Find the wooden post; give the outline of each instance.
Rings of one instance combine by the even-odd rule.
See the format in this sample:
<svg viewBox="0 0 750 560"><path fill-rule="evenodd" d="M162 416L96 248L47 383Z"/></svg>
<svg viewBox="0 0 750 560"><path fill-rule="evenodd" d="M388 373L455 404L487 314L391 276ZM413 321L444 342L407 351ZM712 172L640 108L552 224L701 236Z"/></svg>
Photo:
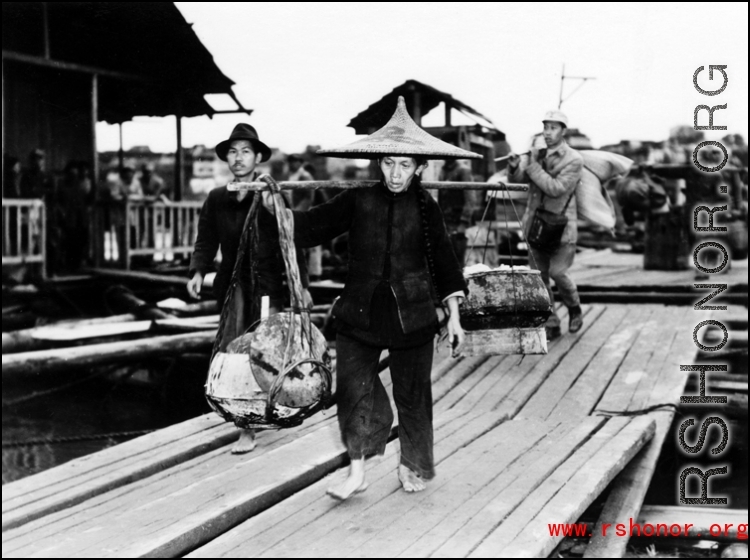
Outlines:
<svg viewBox="0 0 750 560"><path fill-rule="evenodd" d="M96 126L98 121L98 75L94 73L91 77L91 135L92 140L91 155L91 187L93 190L90 199L93 203L89 216L88 224L89 232L89 238L88 257L94 261L96 266L100 266L103 252L103 241L104 233L99 215L97 203L99 199L99 163L98 159Z"/></svg>
<svg viewBox="0 0 750 560"><path fill-rule="evenodd" d="M46 241L47 227L46 205L42 201L40 210L41 226L41 241L40 239L41 247L41 275L43 280L47 278L47 253L46 248L47 246ZM31 240L29 240L29 244L31 244Z"/></svg>
<svg viewBox="0 0 750 560"><path fill-rule="evenodd" d="M120 258L124 259L124 268L129 271L130 267L130 241L131 215L132 205L130 201L126 201L124 206L125 218L124 247L120 248L121 253Z"/></svg>
<svg viewBox="0 0 750 560"><path fill-rule="evenodd" d="M415 90L413 93L413 100L414 104L413 109L413 113L412 117L415 123L419 126L421 126L421 96L419 91Z"/></svg>
<svg viewBox="0 0 750 560"><path fill-rule="evenodd" d="M447 102L444 102L445 116L445 127L449 127L452 126L451 121L451 113L452 109L451 105Z"/></svg>
<svg viewBox="0 0 750 560"><path fill-rule="evenodd" d="M558 109L560 109L563 101L562 97L563 95L563 89L564 81L565 77L564 72L565 65L563 64L562 68L561 81L560 87L559 98Z"/></svg>
<svg viewBox="0 0 750 560"><path fill-rule="evenodd" d="M43 24L43 37L44 59L51 59L50 52L49 31L48 8L47 2L42 2Z"/></svg>
<svg viewBox="0 0 750 560"><path fill-rule="evenodd" d="M123 137L123 124L122 122L118 124L119 130L119 139L118 162L118 171L121 172L124 167L124 160Z"/></svg>
<svg viewBox="0 0 750 560"><path fill-rule="evenodd" d="M182 147L182 129L181 116L179 113L175 115L176 121L176 132L177 140L175 156L175 180L173 198L174 201L182 201L183 181L183 164L184 166Z"/></svg>
<svg viewBox="0 0 750 560"><path fill-rule="evenodd" d="M2 138L1 138L3 150L4 152L6 148L5 127L6 120L5 115L5 109L6 105L5 100L5 89L4 85L5 79L5 68L6 66L3 60L2 69L2 98L1 109L2 113L1 118ZM4 179L3 182L2 198L18 195L15 193L7 193ZM2 169L3 177L5 177L5 158L3 158ZM10 189L10 184L6 187Z"/></svg>

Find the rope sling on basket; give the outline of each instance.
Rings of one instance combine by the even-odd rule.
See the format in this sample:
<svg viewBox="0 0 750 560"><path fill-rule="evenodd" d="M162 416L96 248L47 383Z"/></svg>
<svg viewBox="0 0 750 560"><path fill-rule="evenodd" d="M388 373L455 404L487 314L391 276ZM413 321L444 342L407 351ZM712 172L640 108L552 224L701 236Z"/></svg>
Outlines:
<svg viewBox="0 0 750 560"><path fill-rule="evenodd" d="M240 284L240 273L248 246L255 248L259 240L254 226L262 193L257 192L245 222L230 285L224 305L206 386L206 397L213 410L225 419L245 428L256 427L288 427L299 425L305 419L327 405L331 396L332 377L326 339L310 320L309 310L304 308L303 291L293 238L293 217L288 213L278 184L267 174L260 177L272 191L279 236L279 242L286 269L292 309L254 322L246 333L238 326L250 321L243 314L246 298L250 298L251 319L257 315L257 280L254 276L256 262L251 261L251 289L249 295Z"/></svg>
<svg viewBox="0 0 750 560"><path fill-rule="evenodd" d="M461 322L466 334L463 353L468 356L487 354L547 354L547 341L544 326L550 312L549 294L538 270L520 270L513 265L513 255L510 251L511 267L465 274L470 295L460 303ZM481 260L484 264L490 237L489 227L485 237L485 249ZM489 197L481 221L485 219L491 201ZM513 201L508 194L508 199L519 222L518 215ZM478 229L472 242L473 247L481 230ZM508 228L507 213L504 212L507 230ZM503 189L505 195L508 189Z"/></svg>

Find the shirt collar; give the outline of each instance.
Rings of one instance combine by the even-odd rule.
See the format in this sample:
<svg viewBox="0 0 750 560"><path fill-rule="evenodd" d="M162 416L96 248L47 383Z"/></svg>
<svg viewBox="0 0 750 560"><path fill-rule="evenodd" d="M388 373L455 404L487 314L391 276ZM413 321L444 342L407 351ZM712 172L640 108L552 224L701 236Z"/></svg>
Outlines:
<svg viewBox="0 0 750 560"><path fill-rule="evenodd" d="M567 147L565 140L562 140L560 144L554 148L552 149L547 151L546 157L548 157L554 154L556 154L562 156L564 153Z"/></svg>

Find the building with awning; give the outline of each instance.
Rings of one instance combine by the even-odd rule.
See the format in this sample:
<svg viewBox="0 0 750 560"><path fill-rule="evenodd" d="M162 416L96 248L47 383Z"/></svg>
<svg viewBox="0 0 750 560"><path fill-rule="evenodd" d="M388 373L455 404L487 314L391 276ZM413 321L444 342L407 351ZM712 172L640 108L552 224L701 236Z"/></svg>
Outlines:
<svg viewBox="0 0 750 560"><path fill-rule="evenodd" d="M2 122L3 152L23 160L34 149L45 150L49 170L60 170L71 160L88 161L96 172L96 123L102 121L114 124L131 120L136 116L176 116L175 199L179 201L184 181L181 146L181 118L229 112L252 112L243 107L232 90L234 82L219 69L210 53L173 3L77 2L4 2L2 7L3 109ZM226 94L235 101L237 109L229 111L215 111L204 97L209 94Z"/></svg>

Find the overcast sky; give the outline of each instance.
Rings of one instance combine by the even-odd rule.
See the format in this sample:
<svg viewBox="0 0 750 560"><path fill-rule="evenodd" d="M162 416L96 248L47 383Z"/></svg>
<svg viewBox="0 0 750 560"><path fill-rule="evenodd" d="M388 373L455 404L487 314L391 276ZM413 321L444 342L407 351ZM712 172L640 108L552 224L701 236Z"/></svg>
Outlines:
<svg viewBox="0 0 750 560"><path fill-rule="evenodd" d="M255 110L251 116L229 115L184 119L182 145L215 144L228 137L234 124L243 120L255 125L263 141L286 152L302 151L309 143L332 147L352 140L355 134L346 126L351 118L407 79L416 79L453 95L490 118L517 150L524 149L531 135L540 130L541 115L557 105L563 63L566 76L594 76L562 104L571 124L585 132L596 146L626 140L664 140L672 126L692 123L695 105L728 104L727 110L715 112L715 124L748 138L748 3L545 4L452 2L374 3L226 3L177 2L178 7L226 75L236 82L234 90L244 105ZM174 119L138 119L123 126L124 146L149 145L153 151L174 151L175 140ZM699 94L691 83L697 66L726 65L730 83L721 95L710 97ZM117 127L100 123L98 130L100 150L118 149ZM443 125L442 110L436 109L423 120L423 126ZM706 90L717 88L722 76L709 83L706 70L699 83ZM563 97L569 95L580 82L566 79ZM708 133L715 140L727 132Z"/></svg>

